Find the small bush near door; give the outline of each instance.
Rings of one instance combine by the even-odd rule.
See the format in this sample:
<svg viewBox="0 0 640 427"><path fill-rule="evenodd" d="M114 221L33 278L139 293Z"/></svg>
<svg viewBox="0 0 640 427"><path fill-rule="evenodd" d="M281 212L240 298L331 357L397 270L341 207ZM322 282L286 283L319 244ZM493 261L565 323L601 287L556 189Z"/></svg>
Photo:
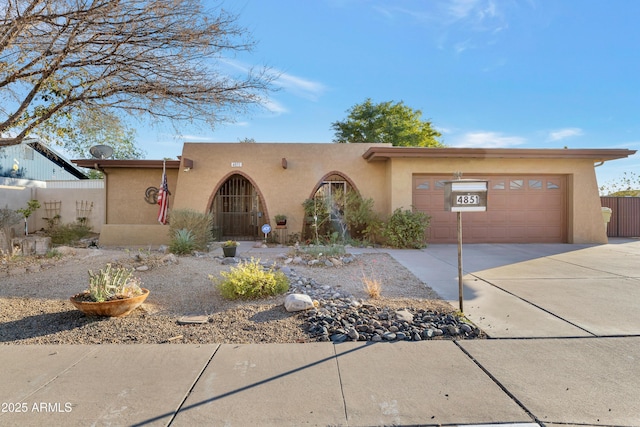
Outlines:
<svg viewBox="0 0 640 427"><path fill-rule="evenodd" d="M386 222L383 227L382 234L387 245L397 248L411 248L416 249L426 247L425 234L425 229L429 226L430 218L427 214L398 208L393 213Z"/></svg>
<svg viewBox="0 0 640 427"><path fill-rule="evenodd" d="M193 250L206 250L207 246L212 240L212 231L213 219L211 214L203 213L188 209L172 210L169 219L169 233L172 241L177 240L179 230L185 230L191 233L193 243Z"/></svg>

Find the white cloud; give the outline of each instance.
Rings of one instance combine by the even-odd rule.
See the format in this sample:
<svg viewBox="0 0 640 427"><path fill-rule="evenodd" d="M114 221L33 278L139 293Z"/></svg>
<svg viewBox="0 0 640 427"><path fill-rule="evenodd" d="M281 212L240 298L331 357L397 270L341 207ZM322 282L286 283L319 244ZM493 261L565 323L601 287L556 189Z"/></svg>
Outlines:
<svg viewBox="0 0 640 427"><path fill-rule="evenodd" d="M262 106L268 110L268 111L277 115L287 113L288 111L289 110L280 103L272 99L267 99L262 102Z"/></svg>
<svg viewBox="0 0 640 427"><path fill-rule="evenodd" d="M583 135L582 129L578 128L566 128L557 130L549 132L548 141L558 141L566 138Z"/></svg>
<svg viewBox="0 0 640 427"><path fill-rule="evenodd" d="M442 134L449 134L453 132L454 131L450 128L434 125L433 128Z"/></svg>
<svg viewBox="0 0 640 427"><path fill-rule="evenodd" d="M326 87L321 83L286 73L281 73L273 83L291 93L298 96L315 101L326 91Z"/></svg>
<svg viewBox="0 0 640 427"><path fill-rule="evenodd" d="M447 10L449 14L453 19L458 20L465 19L469 17L472 13L478 6L479 0L452 0L446 4L448 4Z"/></svg>
<svg viewBox="0 0 640 427"><path fill-rule="evenodd" d="M406 24L402 18L407 17L426 28L432 33L435 44L439 49L444 50L450 49L457 54L496 43L496 39L509 27L508 17L510 9L517 5L493 0L430 0L432 1L412 2L410 7L399 7L389 1L382 5L378 4L372 7L389 21Z"/></svg>
<svg viewBox="0 0 640 427"><path fill-rule="evenodd" d="M297 96L315 101L328 89L325 85L319 82L308 79L283 72L273 68L269 68L268 72L276 77L272 83ZM253 68L239 61L225 58L219 61L245 73L250 73Z"/></svg>
<svg viewBox="0 0 640 427"><path fill-rule="evenodd" d="M506 136L498 132L479 131L477 132L469 132L465 134L455 142L452 146L456 147L477 148L504 148L516 146L524 144L527 140L525 138L517 136Z"/></svg>

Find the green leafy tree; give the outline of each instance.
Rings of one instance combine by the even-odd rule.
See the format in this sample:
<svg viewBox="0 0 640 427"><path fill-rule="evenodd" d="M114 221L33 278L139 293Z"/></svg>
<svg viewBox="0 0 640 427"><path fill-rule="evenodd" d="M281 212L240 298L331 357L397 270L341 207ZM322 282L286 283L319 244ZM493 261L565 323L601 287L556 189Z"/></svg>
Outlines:
<svg viewBox="0 0 640 427"><path fill-rule="evenodd" d="M374 104L370 98L361 103L354 106L347 111L348 115L345 120L332 123L332 128L335 132L334 142L341 143L390 143L394 146L437 147L444 146L437 139L442 134L431 127L433 123L421 119L422 114L421 110L415 110L405 105L402 101L397 103L391 101Z"/></svg>
<svg viewBox="0 0 640 427"><path fill-rule="evenodd" d="M27 207L15 210L24 216L24 227L25 235L28 236L28 219L37 209L41 207L41 206L38 200L33 199L27 202Z"/></svg>
<svg viewBox="0 0 640 427"><path fill-rule="evenodd" d="M640 176L633 172L624 172L622 176L599 187L601 196L616 196L620 197L627 196L640 196Z"/></svg>
<svg viewBox="0 0 640 427"><path fill-rule="evenodd" d="M111 114L133 114L158 122L168 121L174 124L200 122L213 126L254 105L260 104L276 76L267 69L234 72L224 61L240 52L250 51L254 44L246 30L237 25L237 16L229 13L220 7L207 10L200 0L151 1L147 0L47 0L33 1L7 0L0 3L0 134L9 134L13 137L0 140L0 146L17 145L32 132L44 141L59 140L74 131L74 117L82 111L105 111Z"/></svg>
<svg viewBox="0 0 640 427"><path fill-rule="evenodd" d="M113 148L114 152L111 158L116 159L134 159L143 158L145 154L142 150L135 145L135 130L124 125L119 117L104 111L85 110L80 112L78 116L75 120L75 128L78 130L71 133L64 143L64 148L71 154L79 158L91 158L89 150L92 146L100 144L107 145Z"/></svg>

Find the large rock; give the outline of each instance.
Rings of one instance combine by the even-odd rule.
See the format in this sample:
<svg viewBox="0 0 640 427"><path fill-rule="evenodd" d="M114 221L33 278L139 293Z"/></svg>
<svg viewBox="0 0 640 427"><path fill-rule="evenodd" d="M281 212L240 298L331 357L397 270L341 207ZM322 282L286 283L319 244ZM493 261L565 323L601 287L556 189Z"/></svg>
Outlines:
<svg viewBox="0 0 640 427"><path fill-rule="evenodd" d="M13 238L11 244L15 251L16 247L23 256L36 255L46 255L51 248L51 237L35 236L26 236L24 237Z"/></svg>
<svg viewBox="0 0 640 427"><path fill-rule="evenodd" d="M285 299L284 303L285 309L289 312L293 312L307 310L315 307L314 306L313 301L310 296L303 294L289 294Z"/></svg>

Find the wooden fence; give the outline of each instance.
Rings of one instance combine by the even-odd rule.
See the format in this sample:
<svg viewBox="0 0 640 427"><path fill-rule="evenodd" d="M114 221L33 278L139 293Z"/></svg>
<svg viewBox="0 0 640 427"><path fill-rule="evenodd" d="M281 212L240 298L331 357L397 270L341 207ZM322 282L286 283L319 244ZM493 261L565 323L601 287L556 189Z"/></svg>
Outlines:
<svg viewBox="0 0 640 427"><path fill-rule="evenodd" d="M640 197L601 197L601 206L611 208L612 212L611 219L607 227L607 237L640 237Z"/></svg>

